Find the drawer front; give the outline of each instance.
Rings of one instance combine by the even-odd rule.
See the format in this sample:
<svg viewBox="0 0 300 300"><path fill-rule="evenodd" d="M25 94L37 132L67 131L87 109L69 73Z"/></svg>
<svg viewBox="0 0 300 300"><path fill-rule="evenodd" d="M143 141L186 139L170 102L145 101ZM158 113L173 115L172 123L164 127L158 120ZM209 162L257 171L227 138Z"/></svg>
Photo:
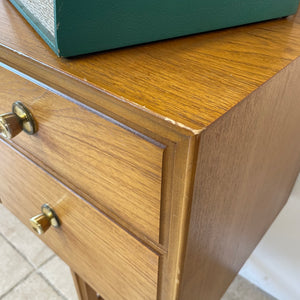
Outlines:
<svg viewBox="0 0 300 300"><path fill-rule="evenodd" d="M61 221L61 228L52 227L41 236L42 240L62 258L69 266L92 286L105 299L156 299L158 268L158 256L102 214L98 210L66 188L47 173L0 140L0 151L1 155L0 166L0 197L4 206L10 210L25 224L29 226L29 219L39 213L42 204L47 203L54 208Z"/></svg>
<svg viewBox="0 0 300 300"><path fill-rule="evenodd" d="M22 101L32 112L38 124L39 129L36 135L31 136L21 133L12 140L48 167L53 170L58 178L70 183L75 190L89 196L92 204L107 212L111 211L116 216L127 223L129 227L134 227L158 243L159 236L163 148L158 144L145 139L72 102L45 89L3 68L0 73L0 93L1 99L0 112L10 112L13 101Z"/></svg>

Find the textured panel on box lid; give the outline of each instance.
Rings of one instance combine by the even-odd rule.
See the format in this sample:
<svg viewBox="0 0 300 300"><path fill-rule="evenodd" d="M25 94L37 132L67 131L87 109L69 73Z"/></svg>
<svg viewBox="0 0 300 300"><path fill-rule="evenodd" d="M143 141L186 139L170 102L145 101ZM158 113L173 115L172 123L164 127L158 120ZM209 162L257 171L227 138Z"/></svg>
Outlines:
<svg viewBox="0 0 300 300"><path fill-rule="evenodd" d="M38 20L53 36L55 35L54 30L54 0L18 0L18 3L22 5Z"/></svg>

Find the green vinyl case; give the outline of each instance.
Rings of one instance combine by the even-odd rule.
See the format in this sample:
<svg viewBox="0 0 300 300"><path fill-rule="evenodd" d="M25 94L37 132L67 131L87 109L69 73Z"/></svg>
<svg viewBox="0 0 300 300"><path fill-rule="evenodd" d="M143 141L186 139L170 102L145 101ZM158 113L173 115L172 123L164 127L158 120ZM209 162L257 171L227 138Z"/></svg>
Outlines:
<svg viewBox="0 0 300 300"><path fill-rule="evenodd" d="M283 17L296 13L300 0L116 0L112 1L106 0L9 0L48 44L58 56L68 57L83 54L139 44L225 28L266 20Z"/></svg>

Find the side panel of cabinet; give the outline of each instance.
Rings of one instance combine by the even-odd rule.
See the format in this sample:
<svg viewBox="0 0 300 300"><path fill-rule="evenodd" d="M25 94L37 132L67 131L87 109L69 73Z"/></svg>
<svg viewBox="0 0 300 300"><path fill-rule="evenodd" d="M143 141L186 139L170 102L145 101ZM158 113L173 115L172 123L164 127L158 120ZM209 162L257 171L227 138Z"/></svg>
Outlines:
<svg viewBox="0 0 300 300"><path fill-rule="evenodd" d="M300 62L299 58L213 124L201 135L198 158L191 215L181 289L180 299L195 299L216 300L220 298L246 260L284 205L289 195L300 168Z"/></svg>

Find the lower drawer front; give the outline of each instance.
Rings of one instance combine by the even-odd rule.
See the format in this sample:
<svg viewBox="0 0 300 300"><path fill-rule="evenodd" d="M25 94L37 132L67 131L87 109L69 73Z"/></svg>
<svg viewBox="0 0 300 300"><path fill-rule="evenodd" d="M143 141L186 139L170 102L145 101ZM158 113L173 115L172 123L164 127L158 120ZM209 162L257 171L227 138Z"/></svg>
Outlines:
<svg viewBox="0 0 300 300"><path fill-rule="evenodd" d="M61 227L56 229L52 227L45 233L40 238L63 259L67 264L107 300L126 299L156 299L158 270L158 256L85 201L80 198L22 155L14 150L4 142L0 141L0 151L1 155L0 166L0 197L4 205L10 210L24 223L29 226L29 219L40 213L41 204L47 203L54 208L61 222Z"/></svg>

